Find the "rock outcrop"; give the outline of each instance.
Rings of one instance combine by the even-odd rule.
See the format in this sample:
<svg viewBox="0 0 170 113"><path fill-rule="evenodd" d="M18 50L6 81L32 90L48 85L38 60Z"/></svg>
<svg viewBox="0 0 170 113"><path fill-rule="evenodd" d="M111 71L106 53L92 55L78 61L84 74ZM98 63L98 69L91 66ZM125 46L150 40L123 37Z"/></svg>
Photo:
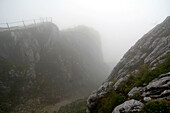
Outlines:
<svg viewBox="0 0 170 113"><path fill-rule="evenodd" d="M168 100L170 100L170 89L169 91L170 87L170 72L168 73L162 74L157 78L156 78L153 80L145 87L142 89L146 89L145 90L142 94L141 96L146 97L151 97L153 99L159 99L163 98L162 99L164 98Z"/></svg>
<svg viewBox="0 0 170 113"><path fill-rule="evenodd" d="M169 100L170 98L169 96L170 92L169 87L170 89L170 72L164 74L162 74L158 77L151 81L147 86L143 87L136 87L132 88L128 94L129 97L131 97L135 95L135 94L139 94L141 96L145 98L142 100L146 101L150 101L152 99L162 99L164 98Z"/></svg>
<svg viewBox="0 0 170 113"><path fill-rule="evenodd" d="M109 102L105 102L105 95L104 95L100 98L98 98L97 93L93 93L93 94L89 96L87 103L88 108L87 109L87 113L94 113L92 112L94 108L95 109L95 113L99 111L101 112L100 108L96 108L92 107L96 105L99 107L101 106L103 111L108 110L108 108L112 108L112 106L115 106L112 113L129 112L140 112L142 108L145 104L153 99L162 99L168 101L170 100L170 92L169 87L170 89L170 83L169 79L170 75L169 69L170 49L170 17L167 17L162 23L158 25L149 32L142 37L135 45L130 48L117 65L116 65L111 74L106 81L108 82L113 81L118 81L113 84L113 87L108 88L110 89L108 90L113 90L115 95L120 95L118 96L124 95L126 101L123 103L119 105L117 105L117 101L112 98L115 96L111 97L112 101L110 102L108 99L110 95L106 97ZM140 78L145 77L144 81L145 80L147 79L147 74L148 76L152 75L151 79L147 82L147 83L141 80L139 80ZM133 80L137 80L136 77L139 77L137 82L141 83L137 85L135 87ZM141 73L142 70L139 70L143 67L146 66L146 73ZM114 104L114 105L107 107L106 105L110 104L110 103ZM110 92L106 90L103 94L106 94ZM99 103L101 98L103 103ZM89 100L93 98L93 101ZM128 83L132 81L133 83ZM127 88L122 88L125 86ZM108 104L104 105L102 105L106 103ZM165 65L162 67L160 66ZM90 106L92 104L93 106ZM136 100L133 99L135 98Z"/></svg>
<svg viewBox="0 0 170 113"><path fill-rule="evenodd" d="M141 87L135 87L132 89L131 90L128 94L129 97L132 97L136 94L140 94L143 90L145 88Z"/></svg>
<svg viewBox="0 0 170 113"><path fill-rule="evenodd" d="M145 97L142 99L146 102L147 102L151 101L151 97Z"/></svg>
<svg viewBox="0 0 170 113"><path fill-rule="evenodd" d="M156 66L157 65L165 61L164 56L165 56L170 53L170 17L167 17L162 23L158 25L149 32L142 37L135 45L131 47L128 51L123 57L117 65L116 65L108 79L109 80L119 79L120 78L125 76L129 73L131 72L135 72L135 70L137 70L140 65L144 64L148 63L147 64L151 65L151 66L153 70Z"/></svg>
<svg viewBox="0 0 170 113"><path fill-rule="evenodd" d="M93 109L97 103L98 101L99 100L106 95L109 89L109 87L110 89L113 83L111 82L106 82L102 84L97 91L95 91L88 97L87 101L87 105L88 109L85 111L88 113L92 113L89 111L93 110Z"/></svg>
<svg viewBox="0 0 170 113"><path fill-rule="evenodd" d="M0 98L3 98L0 103L0 112L3 108L5 109L8 104L12 106L21 102L23 103L30 98L39 98L40 103L55 103L60 100L66 96L86 95L90 91L96 87L103 80L102 75L106 74L106 69L102 54L100 38L97 32L91 28L83 26L76 27L72 29L60 31L56 25L52 23L44 23L38 24L35 26L7 31L0 32L0 89L2 89L0 92Z"/></svg>
<svg viewBox="0 0 170 113"><path fill-rule="evenodd" d="M133 99L128 101L127 101L122 104L117 106L118 107L115 107L112 113L119 113L132 112L137 112L141 111L142 108L144 104L139 101Z"/></svg>
<svg viewBox="0 0 170 113"><path fill-rule="evenodd" d="M141 102L143 101L146 103L152 100L153 99L159 99L170 100L170 89L169 91L170 85L170 72L167 73L163 74L162 74L158 77L151 81L149 84L144 87L136 87L132 88L129 92L127 96L130 98L133 98L134 95L137 94L141 97L139 98L143 98L143 100L133 100L135 99L128 100L114 108L113 112L112 113L136 112L140 112L142 108L145 105ZM87 101L87 107L88 107L86 112L89 113L94 113L92 112L91 112L97 104L99 104L100 99L105 97L105 94L107 94L109 90L115 90L115 89L112 82L106 82L96 91L90 95Z"/></svg>
<svg viewBox="0 0 170 113"><path fill-rule="evenodd" d="M121 78L114 84L113 88L116 90L117 90L117 89L120 85L121 83L126 81L130 75L129 74Z"/></svg>

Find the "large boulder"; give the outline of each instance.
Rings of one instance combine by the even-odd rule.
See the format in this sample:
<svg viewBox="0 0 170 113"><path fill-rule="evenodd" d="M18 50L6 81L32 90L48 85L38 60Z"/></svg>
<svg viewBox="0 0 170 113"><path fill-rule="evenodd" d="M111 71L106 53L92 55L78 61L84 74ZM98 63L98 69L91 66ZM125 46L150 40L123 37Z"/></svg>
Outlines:
<svg viewBox="0 0 170 113"><path fill-rule="evenodd" d="M112 113L121 113L124 112L122 113L127 112L140 112L143 106L143 105L144 104L139 101L133 99L128 101L127 101L122 104L121 104L116 107L115 108Z"/></svg>

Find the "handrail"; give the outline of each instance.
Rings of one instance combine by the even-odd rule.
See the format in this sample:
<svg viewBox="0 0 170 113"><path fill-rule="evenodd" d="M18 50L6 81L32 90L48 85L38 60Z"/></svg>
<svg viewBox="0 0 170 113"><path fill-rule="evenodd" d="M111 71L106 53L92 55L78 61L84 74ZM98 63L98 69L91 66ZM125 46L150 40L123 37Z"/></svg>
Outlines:
<svg viewBox="0 0 170 113"><path fill-rule="evenodd" d="M0 23L0 25L3 25L5 26L3 27L0 26L0 29L4 29L7 30L5 29L12 30L9 28L14 27L15 27L19 25L12 26L12 24L16 24L18 23L22 24L18 26L24 27L28 26L24 23L30 22L29 23L29 26L31 24L35 24L35 25L39 23L46 22L52 22L52 17L47 17L43 18L35 19L25 20L12 22L2 23ZM31 22L33 23L30 23Z"/></svg>

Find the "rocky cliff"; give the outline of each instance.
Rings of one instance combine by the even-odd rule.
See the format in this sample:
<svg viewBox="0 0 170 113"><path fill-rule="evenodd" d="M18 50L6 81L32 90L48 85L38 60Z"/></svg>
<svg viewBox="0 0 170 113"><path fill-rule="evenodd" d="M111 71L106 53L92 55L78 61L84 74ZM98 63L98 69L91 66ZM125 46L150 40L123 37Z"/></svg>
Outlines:
<svg viewBox="0 0 170 113"><path fill-rule="evenodd" d="M108 80L112 80L117 79L123 77L128 74L128 73L137 71L138 68L143 64L149 64L153 68L158 64L164 61L164 59L160 59L164 56L170 52L170 17L167 17L163 22L155 27L149 32L142 37L135 45L131 47L128 51L123 57L117 65L116 65L108 79Z"/></svg>
<svg viewBox="0 0 170 113"><path fill-rule="evenodd" d="M89 97L87 101L87 108L86 113L113 113L138 112L149 113L154 112L154 113L158 112L165 113L170 112L169 103L170 98L169 94L170 94L169 90L170 86L170 74L169 76L170 70L170 17L167 17L162 23L158 25L149 32L142 37L134 46L132 46L115 67L105 83L100 86L98 90L94 91Z"/></svg>
<svg viewBox="0 0 170 113"><path fill-rule="evenodd" d="M32 103L43 104L47 104L56 103L66 97L75 96L85 96L90 91L96 87L101 81L103 79L101 75L106 74L105 66L102 55L100 40L98 33L94 30L90 28L84 26L80 26L69 30L60 31L55 24L51 23L42 23L35 26L30 26L25 28L6 31L0 32L0 90L0 112L9 112L17 105L26 103L30 98ZM31 106L27 112L31 112L33 108ZM93 76L98 76L99 79L95 80L97 79ZM20 107L17 112L22 111Z"/></svg>

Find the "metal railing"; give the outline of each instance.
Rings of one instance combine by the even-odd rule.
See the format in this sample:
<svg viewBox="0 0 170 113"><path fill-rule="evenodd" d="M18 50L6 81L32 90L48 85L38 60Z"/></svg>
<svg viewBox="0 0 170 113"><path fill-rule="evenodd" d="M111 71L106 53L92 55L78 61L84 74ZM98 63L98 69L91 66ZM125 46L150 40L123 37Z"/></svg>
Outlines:
<svg viewBox="0 0 170 113"><path fill-rule="evenodd" d="M14 22L0 23L0 31L2 31L14 29L19 27L22 28L20 27L25 27L25 28L30 25L35 25L41 23L48 22L52 22L52 17L48 17L44 18L34 19L28 20L16 21Z"/></svg>

